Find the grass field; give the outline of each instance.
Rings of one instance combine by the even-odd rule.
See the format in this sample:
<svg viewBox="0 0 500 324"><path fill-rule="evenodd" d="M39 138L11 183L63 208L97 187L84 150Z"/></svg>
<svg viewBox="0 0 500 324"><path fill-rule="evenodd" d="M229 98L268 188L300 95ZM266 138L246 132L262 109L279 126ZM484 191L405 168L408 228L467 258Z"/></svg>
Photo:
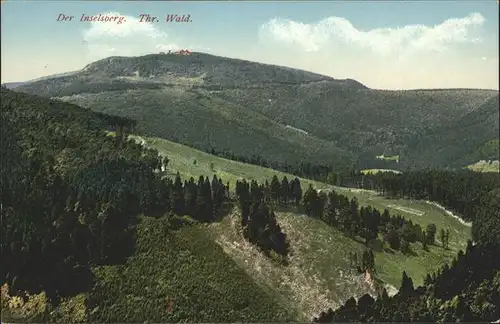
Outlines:
<svg viewBox="0 0 500 324"><path fill-rule="evenodd" d="M489 161L481 160L474 164L467 166L468 169L478 172L500 172L500 164L498 160L494 161Z"/></svg>
<svg viewBox="0 0 500 324"><path fill-rule="evenodd" d="M394 161L399 162L399 155L391 156L384 156L383 154L379 156L374 157L377 159L390 161Z"/></svg>
<svg viewBox="0 0 500 324"><path fill-rule="evenodd" d="M374 174L382 172L388 172L397 173L401 173L401 171L394 170L388 169L367 169L360 171L364 174Z"/></svg>
<svg viewBox="0 0 500 324"><path fill-rule="evenodd" d="M198 291L200 283L187 284L182 281L201 274L192 269L205 266L206 271L227 271L203 264L212 262L207 258L194 262L195 243L210 250L210 257L224 261L214 261L232 269L227 260L233 261L256 285L247 289L257 296L263 291L267 297L265 306L255 304L250 312L258 312L260 307L282 310L282 318L292 316L299 321L308 321L319 312L342 303L351 296L360 296L365 293L374 293L374 288L364 282L363 277L354 272L349 263L348 252L363 252L364 245L346 237L341 233L318 220L310 218L291 209L277 210L277 220L290 240L291 248L290 264L286 267L264 257L257 249L242 238L239 222L239 210L236 208L220 222L207 225L196 225L180 231L176 239L176 248L186 243L187 254L193 265L186 265L184 278L173 270L175 266L164 265L166 270L162 270L151 261L151 272L148 277L165 277L168 271L173 271L174 281L178 280L180 285L191 285L196 298L207 295ZM430 246L428 251L424 251L420 243L411 244L411 255L404 255L398 251L387 252L382 249L378 240L371 245L375 252L376 278L393 291L400 286L402 270L407 271L416 285L422 284L424 276L452 259L459 249L465 249L467 239L470 238L470 227L460 222L435 205L422 201L413 201L402 199L387 199L372 191L335 187L301 178L303 189L311 184L320 189L333 189L351 198L356 197L361 205L371 205L380 210L387 208L394 214L400 214L424 227L431 223L436 224L438 231L442 228L450 228L450 248L446 250L439 246ZM158 138L146 138L131 135L135 140L155 149L170 159L168 167L169 174L173 175L178 171L182 177L192 177L196 179L201 175L210 177L215 173L233 188L237 179L264 181L276 175L280 178L285 175L290 179L295 176L273 170L217 157L182 145ZM163 298L158 289L167 291L170 284L163 287L156 286L146 277L140 277L141 284L152 288L152 298ZM133 279L116 277L116 282L109 286L117 291L112 296L117 296L122 284ZM149 258L147 254L133 256L129 266L134 267L135 262ZM116 297L122 308L129 302L121 297ZM239 313L231 315L235 320L245 318ZM177 256L163 256L159 253L158 258L182 258ZM159 320L174 319L170 317L151 317ZM151 312L160 311L156 306L151 306ZM102 315L101 320L112 319L106 315ZM212 280L219 280L218 274L214 274ZM222 248L223 253L217 252L217 246ZM141 319L136 315L130 314L131 318ZM212 294L218 289L207 283L213 289ZM235 289L228 285L225 289ZM214 315L210 319L220 318Z"/></svg>

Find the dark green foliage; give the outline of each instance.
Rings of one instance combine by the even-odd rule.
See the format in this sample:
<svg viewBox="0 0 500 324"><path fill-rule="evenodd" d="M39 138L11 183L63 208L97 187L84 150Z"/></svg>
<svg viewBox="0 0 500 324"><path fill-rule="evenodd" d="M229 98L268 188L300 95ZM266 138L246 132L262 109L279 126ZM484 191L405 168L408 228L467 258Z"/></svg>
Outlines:
<svg viewBox="0 0 500 324"><path fill-rule="evenodd" d="M371 306L362 309L358 308L347 316L345 310L352 307L352 300L349 305L345 305L336 310L325 313L314 319L315 322L331 322L341 319L346 322L391 322L404 321L427 322L459 321L468 322L490 322L498 319L500 315L500 267L498 259L492 257L500 250L488 250L483 247L471 245L466 253L460 252L451 268L446 265L436 274L426 276L425 286L414 289L412 281L404 271L400 292L389 299L385 291ZM487 260L483 258L491 258Z"/></svg>
<svg viewBox="0 0 500 324"><path fill-rule="evenodd" d="M303 192L301 187L300 180L297 178L295 178L290 184L290 190L291 196L293 199L297 208L300 204L300 200L301 202Z"/></svg>
<svg viewBox="0 0 500 324"><path fill-rule="evenodd" d="M294 316L281 307L246 274L244 270L238 267L194 220L176 217L170 218L163 217L158 219L143 217L137 227L137 244L136 253L128 260L126 264L94 268L98 281L90 295L89 304L90 322L127 322L142 323L146 321L160 323L173 322L277 322L294 320ZM180 221L186 224L176 231Z"/></svg>
<svg viewBox="0 0 500 324"><path fill-rule="evenodd" d="M286 176L284 176L281 183L281 202L285 207L287 206L290 199L291 194L290 193L290 186L288 180Z"/></svg>
<svg viewBox="0 0 500 324"><path fill-rule="evenodd" d="M319 213L318 206L318 196L317 191L313 188L314 187L310 184L307 190L305 191L303 199L303 204L305 213L309 215L314 217L318 217Z"/></svg>
<svg viewBox="0 0 500 324"><path fill-rule="evenodd" d="M266 203L262 202L258 203L254 203L251 208L248 223L244 230L247 237L250 242L260 247L266 255L269 255L270 251L274 251L278 254L286 257L288 253L288 243L286 239L286 235L282 232L276 221L276 216Z"/></svg>
<svg viewBox="0 0 500 324"><path fill-rule="evenodd" d="M436 228L435 224L429 224L426 229L426 240L428 244L434 244L435 242Z"/></svg>
<svg viewBox="0 0 500 324"><path fill-rule="evenodd" d="M412 294L413 294L414 290L413 280L407 275L406 271L403 271L401 287L400 286L399 293L403 296L408 296Z"/></svg>
<svg viewBox="0 0 500 324"><path fill-rule="evenodd" d="M440 232L440 238L442 245L443 248L446 248L446 233L445 229L441 229Z"/></svg>
<svg viewBox="0 0 500 324"><path fill-rule="evenodd" d="M500 189L495 189L490 192L481 199L481 206L476 215L477 215L472 227L472 234L475 241L490 246L500 246Z"/></svg>
<svg viewBox="0 0 500 324"><path fill-rule="evenodd" d="M368 271L372 273L375 272L375 257L373 251L370 249L368 249L363 252L362 257L362 261L361 268L362 272Z"/></svg>
<svg viewBox="0 0 500 324"><path fill-rule="evenodd" d="M186 210L185 201L185 196L184 187L179 173L176 174L175 180L173 184L172 193L172 204L173 212L178 215L184 215Z"/></svg>
<svg viewBox="0 0 500 324"><path fill-rule="evenodd" d="M372 240L378 238L378 228L380 224L381 219L380 218L380 213L376 210L369 206L367 207L361 207L360 211L360 215L362 223L362 227L360 229L361 236L365 239L365 244L368 244Z"/></svg>
<svg viewBox="0 0 500 324"><path fill-rule="evenodd" d="M1 140L2 169L2 233L1 237L2 281L8 283L14 293L21 289L34 293L44 290L52 300L90 290L93 279L90 266L122 263L134 252L137 215L142 213L159 217L172 212L191 216L198 221L207 222L216 220L225 209L224 204L229 195L221 180L214 177L212 183L202 176L198 185L191 179L183 182L178 174L173 181L162 177L162 171L168 164L168 159L149 149L126 139L126 132L136 124L127 119L99 114L64 103L13 92L2 88ZM105 128L116 130L116 136L106 136Z"/></svg>
<svg viewBox="0 0 500 324"><path fill-rule="evenodd" d="M479 214L475 211L482 203L481 201L488 193L497 188L500 181L500 173L480 173L467 170L452 171L442 170L423 170L421 171L411 171L400 174L385 172L366 176L370 181L371 188L385 195L404 198L428 200L437 202L460 215L464 219L468 221L474 221L474 217Z"/></svg>
<svg viewBox="0 0 500 324"><path fill-rule="evenodd" d="M276 220L276 216L269 203L272 202L276 204L285 204L285 199L284 194L288 195L288 191L282 191L280 183L275 175L269 187L266 180L266 186L259 186L257 182L253 180L249 186L247 180L237 181L236 186L236 193L239 200L242 217L241 223L244 236L252 243L258 246L265 254L269 256L271 251L273 251L282 257L286 259L289 251L289 244L285 235L282 231Z"/></svg>
<svg viewBox="0 0 500 324"><path fill-rule="evenodd" d="M156 152L124 140L123 136L109 137L104 134L104 128L113 129L122 134L133 127L135 123L126 119L98 114L67 104L17 93L2 88L2 145L1 149L2 161L2 281L10 284L14 290L46 291L49 296L66 296L89 288L92 277L88 267L88 263L119 263L133 251L135 216L141 212L156 212L168 209L168 192L156 172L162 164Z"/></svg>

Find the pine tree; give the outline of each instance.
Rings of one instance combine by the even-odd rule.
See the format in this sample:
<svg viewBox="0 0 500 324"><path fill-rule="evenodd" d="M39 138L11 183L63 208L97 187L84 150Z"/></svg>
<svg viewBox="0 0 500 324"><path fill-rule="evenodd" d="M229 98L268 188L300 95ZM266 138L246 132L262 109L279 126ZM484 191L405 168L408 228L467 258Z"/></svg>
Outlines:
<svg viewBox="0 0 500 324"><path fill-rule="evenodd" d="M429 250L428 248L427 241L424 239L422 243L422 247L424 251L428 251ZM424 232L425 234L425 231Z"/></svg>
<svg viewBox="0 0 500 324"><path fill-rule="evenodd" d="M177 172L173 186L172 195L172 204L174 213L178 215L184 215L185 213L185 199L184 190L179 172Z"/></svg>
<svg viewBox="0 0 500 324"><path fill-rule="evenodd" d="M317 192L313 187L311 183L308 188L304 194L303 201L304 208L307 215L314 217L316 217L317 213L316 214L318 196Z"/></svg>
<svg viewBox="0 0 500 324"><path fill-rule="evenodd" d="M332 190L328 195L328 203L326 207L325 218L326 223L331 226L336 226L337 224L337 210L335 193Z"/></svg>
<svg viewBox="0 0 500 324"><path fill-rule="evenodd" d="M449 246L449 242L450 230L448 229L447 228L445 234L446 248L450 247Z"/></svg>
<svg viewBox="0 0 500 324"><path fill-rule="evenodd" d="M446 248L446 233L444 229L442 228L441 227L440 234L440 238L442 245L443 248Z"/></svg>
<svg viewBox="0 0 500 324"><path fill-rule="evenodd" d="M289 184L288 180L286 176L284 176L281 183L281 194L282 202L286 208L287 204L288 206L289 194Z"/></svg>
<svg viewBox="0 0 500 324"><path fill-rule="evenodd" d="M400 251L405 254L409 252L410 248L410 245L408 241L403 238L401 238L400 247Z"/></svg>
<svg viewBox="0 0 500 324"><path fill-rule="evenodd" d="M435 241L436 229L436 225L434 224L429 224L427 227L426 232L427 236L426 234L427 243L433 245Z"/></svg>
<svg viewBox="0 0 500 324"><path fill-rule="evenodd" d="M414 290L413 281L407 274L406 271L403 271L402 282L400 290L400 294L404 296L407 296L412 294Z"/></svg>
<svg viewBox="0 0 500 324"><path fill-rule="evenodd" d="M258 181L252 180L250 187L250 191L251 197L253 203L258 203L262 201L263 199L263 193L260 187L257 182Z"/></svg>
<svg viewBox="0 0 500 324"><path fill-rule="evenodd" d="M270 194L273 201L278 202L281 196L281 186L279 181L276 175L274 175L271 181L270 188Z"/></svg>
<svg viewBox="0 0 500 324"><path fill-rule="evenodd" d="M363 272L371 268L370 260L370 256L368 250L365 250L362 255L362 265L361 269Z"/></svg>
<svg viewBox="0 0 500 324"><path fill-rule="evenodd" d="M296 177L294 180L294 187L293 196L295 201L296 207L299 207L300 203L302 199L303 192L301 186L300 180Z"/></svg>
<svg viewBox="0 0 500 324"><path fill-rule="evenodd" d="M372 249L369 249L369 259L370 271L375 272L375 256Z"/></svg>
<svg viewBox="0 0 500 324"><path fill-rule="evenodd" d="M195 218L196 214L196 205L197 191L197 187L193 177L191 177L189 181L185 186L186 196L186 209L188 212L188 214Z"/></svg>
<svg viewBox="0 0 500 324"><path fill-rule="evenodd" d="M323 191L322 191L318 193L318 198L317 198L315 206L314 206L316 217L320 218L323 220L325 220L324 216L325 206L325 205L327 201L327 196L325 192Z"/></svg>

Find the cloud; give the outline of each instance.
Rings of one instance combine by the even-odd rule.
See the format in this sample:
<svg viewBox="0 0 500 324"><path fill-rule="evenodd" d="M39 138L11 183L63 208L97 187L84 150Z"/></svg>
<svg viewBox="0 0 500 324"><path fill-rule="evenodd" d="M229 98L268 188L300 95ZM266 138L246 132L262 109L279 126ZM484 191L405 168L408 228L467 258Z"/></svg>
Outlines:
<svg viewBox="0 0 500 324"><path fill-rule="evenodd" d="M366 31L358 29L347 19L339 17L329 17L312 24L308 24L287 19L273 18L261 26L260 31L261 38L297 46L307 52L316 52L337 44L356 46L369 49L376 53L384 55L399 54L422 51L443 52L451 45L477 43L482 40L474 33L478 27L484 24L485 19L480 13L473 13L465 17L448 19L435 26L417 25L411 25L395 28L378 28Z"/></svg>
<svg viewBox="0 0 500 324"><path fill-rule="evenodd" d="M186 46L186 41L180 40L159 29L152 23L140 22L138 17L126 16L116 12L101 13L102 16L116 17L123 17L121 24L118 19L112 22L106 22L98 21L89 23L89 28L83 31L83 43L87 45L91 57L95 59L107 57L112 55L129 56L141 55L172 50L177 50L183 48L188 48L192 50L202 50L204 46L198 46L194 48L191 46Z"/></svg>
<svg viewBox="0 0 500 324"><path fill-rule="evenodd" d="M105 38L126 38L134 36L141 36L156 39L167 37L167 34L159 30L151 23L139 22L138 17L125 16L115 12L110 12L106 13L102 13L101 16L116 17L124 17L121 24L117 21L109 22L102 22L98 21L90 22L90 28L84 32L84 40L88 42Z"/></svg>
<svg viewBox="0 0 500 324"><path fill-rule="evenodd" d="M174 44L162 44L156 45L156 49L159 51L165 52L172 51L176 51L181 49L181 47L176 44L172 43Z"/></svg>

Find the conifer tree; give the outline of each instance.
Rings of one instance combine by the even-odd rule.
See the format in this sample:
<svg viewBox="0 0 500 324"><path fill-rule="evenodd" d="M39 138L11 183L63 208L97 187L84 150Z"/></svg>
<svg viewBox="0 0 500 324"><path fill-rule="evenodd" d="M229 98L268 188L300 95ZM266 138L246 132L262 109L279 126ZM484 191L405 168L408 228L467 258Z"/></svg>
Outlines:
<svg viewBox="0 0 500 324"><path fill-rule="evenodd" d="M407 296L412 294L414 290L413 280L407 275L406 271L403 271L402 281L401 286L399 293L404 296Z"/></svg>
<svg viewBox="0 0 500 324"><path fill-rule="evenodd" d="M444 228L441 228L440 233L440 238L442 245L443 248L446 248L446 233Z"/></svg>
<svg viewBox="0 0 500 324"><path fill-rule="evenodd" d="M303 201L304 209L306 214L313 217L316 217L317 213L316 212L318 196L317 192L313 187L311 183L308 188L304 194Z"/></svg>
<svg viewBox="0 0 500 324"><path fill-rule="evenodd" d="M173 186L172 195L172 204L174 213L178 215L184 215L185 213L185 199L184 190L179 172L177 172Z"/></svg>
<svg viewBox="0 0 500 324"><path fill-rule="evenodd" d="M285 207L288 205L289 197L289 184L288 180L286 176L284 176L281 183L281 200Z"/></svg>
<svg viewBox="0 0 500 324"><path fill-rule="evenodd" d="M276 202L279 201L279 200L281 196L281 186L279 181L276 175L275 174L272 178L270 185L270 193L272 200Z"/></svg>
<svg viewBox="0 0 500 324"><path fill-rule="evenodd" d="M295 202L296 207L299 207L301 201L303 192L301 186L300 180L296 177L294 180L294 184L293 195Z"/></svg>

